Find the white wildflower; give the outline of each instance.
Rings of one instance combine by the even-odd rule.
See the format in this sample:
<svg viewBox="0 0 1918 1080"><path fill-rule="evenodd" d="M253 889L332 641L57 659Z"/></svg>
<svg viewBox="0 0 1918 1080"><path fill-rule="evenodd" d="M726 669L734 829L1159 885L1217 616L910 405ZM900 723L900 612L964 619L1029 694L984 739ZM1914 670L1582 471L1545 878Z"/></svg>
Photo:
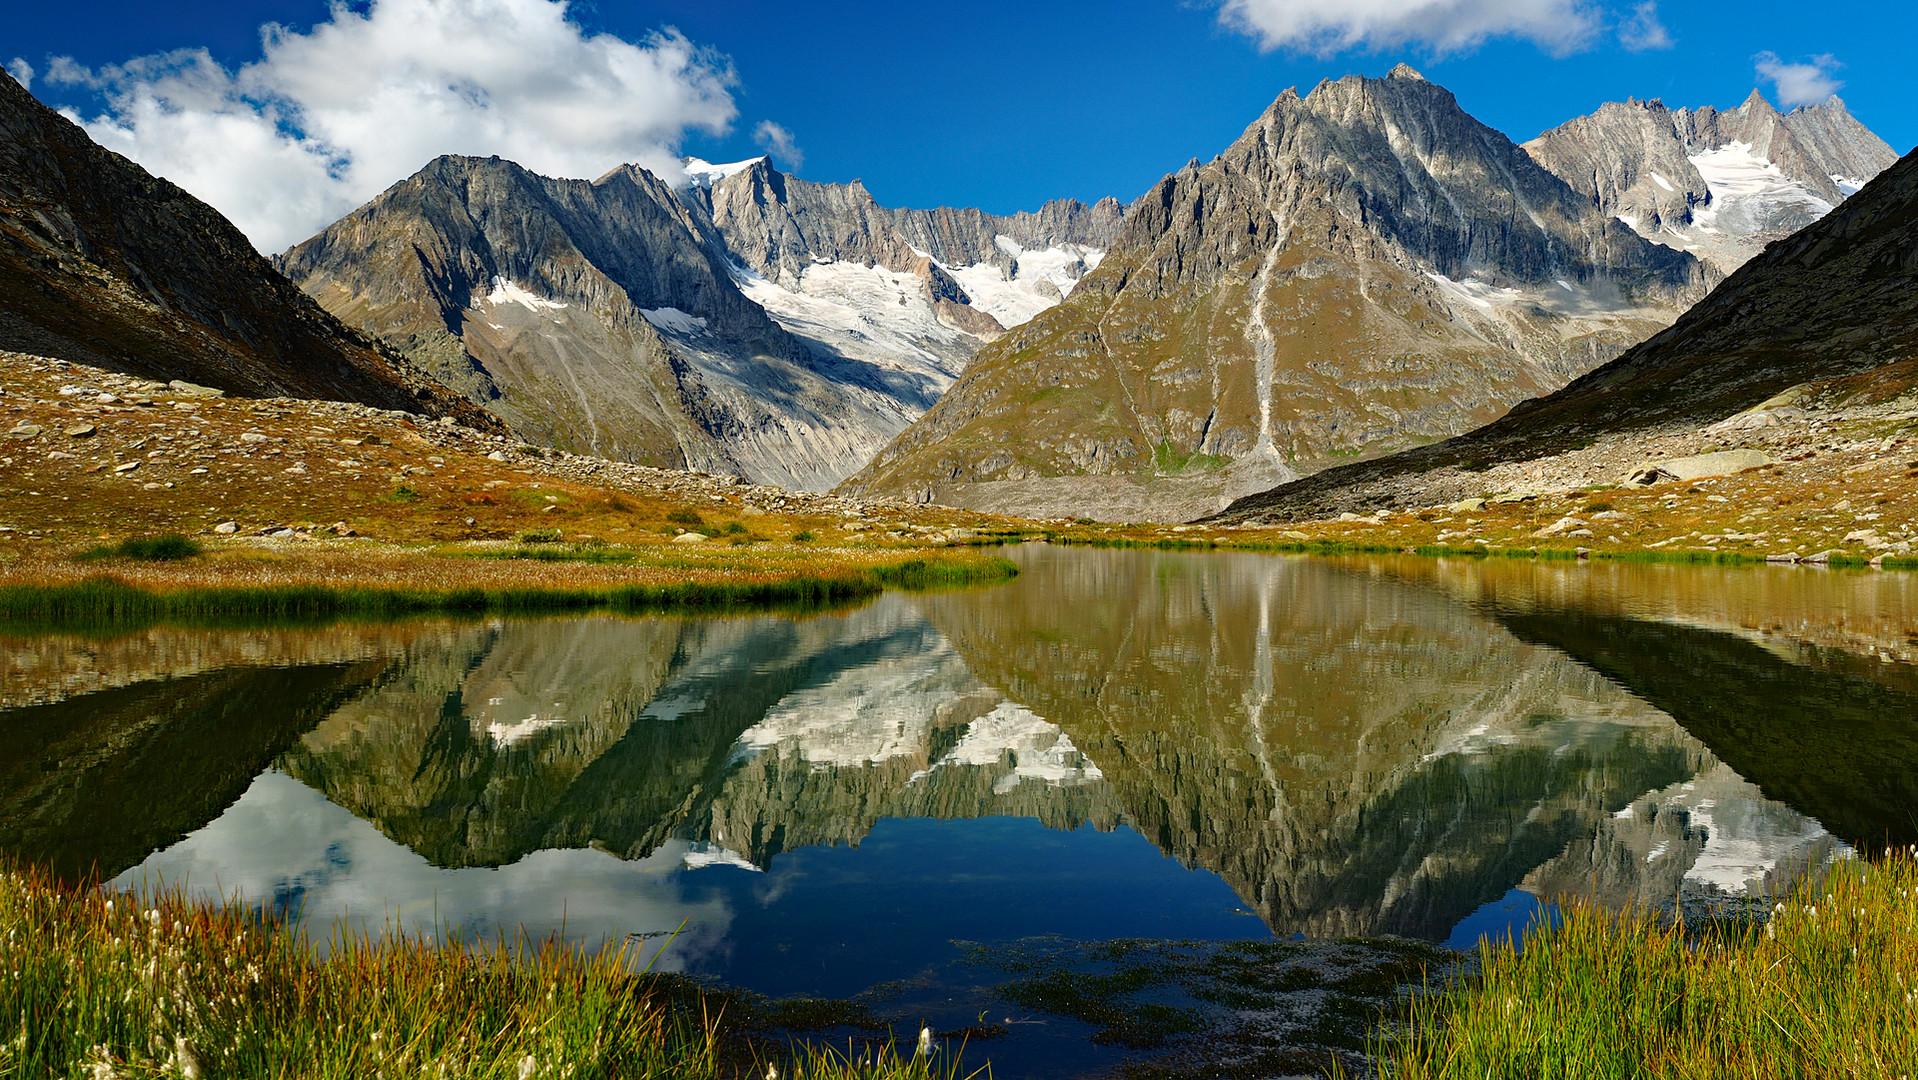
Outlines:
<svg viewBox="0 0 1918 1080"><path fill-rule="evenodd" d="M933 1049L932 1033L929 1027L922 1026L917 1045L916 1056L927 1056L931 1054Z"/></svg>
<svg viewBox="0 0 1918 1080"><path fill-rule="evenodd" d="M203 1067L197 1051L184 1036L176 1036L173 1059L173 1065L186 1080L200 1080L203 1074Z"/></svg>
<svg viewBox="0 0 1918 1080"><path fill-rule="evenodd" d="M529 1080L535 1074L537 1067L536 1059L529 1054L523 1057L519 1063L518 1070L518 1080Z"/></svg>

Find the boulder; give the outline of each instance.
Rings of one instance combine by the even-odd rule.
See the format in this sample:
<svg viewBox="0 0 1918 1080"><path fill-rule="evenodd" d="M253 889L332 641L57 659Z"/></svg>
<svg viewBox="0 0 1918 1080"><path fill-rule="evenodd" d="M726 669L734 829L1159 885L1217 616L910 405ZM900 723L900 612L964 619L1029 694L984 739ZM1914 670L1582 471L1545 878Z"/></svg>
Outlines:
<svg viewBox="0 0 1918 1080"><path fill-rule="evenodd" d="M1622 486L1648 486L1672 480L1685 481L1728 475L1771 464L1773 460L1763 452L1752 449L1739 449L1686 457L1644 462L1630 469L1620 481Z"/></svg>

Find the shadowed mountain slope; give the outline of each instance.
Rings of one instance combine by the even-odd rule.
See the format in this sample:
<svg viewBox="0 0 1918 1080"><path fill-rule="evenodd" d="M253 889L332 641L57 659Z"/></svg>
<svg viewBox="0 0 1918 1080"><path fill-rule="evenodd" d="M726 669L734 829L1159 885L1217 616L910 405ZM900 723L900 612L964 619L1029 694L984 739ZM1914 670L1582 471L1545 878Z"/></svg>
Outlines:
<svg viewBox="0 0 1918 1080"><path fill-rule="evenodd" d="M1389 487L1416 486L1415 475L1440 470L1481 470L1495 463L1535 459L1581 447L1601 435L1693 429L1732 415L1802 383L1854 375L1914 356L1918 348L1918 153L1908 155L1822 219L1749 261L1668 329L1551 395L1521 404L1496 422L1443 443L1332 470L1241 500L1219 517L1230 522L1255 517L1299 517L1382 498Z"/></svg>
<svg viewBox="0 0 1918 1080"><path fill-rule="evenodd" d="M180 379L246 396L289 396L347 401L388 409L458 416L468 423L498 429L497 421L391 354L382 352L321 309L273 269L232 224L191 195L92 142L81 129L38 101L10 77L0 77L0 350L58 357L163 381Z"/></svg>

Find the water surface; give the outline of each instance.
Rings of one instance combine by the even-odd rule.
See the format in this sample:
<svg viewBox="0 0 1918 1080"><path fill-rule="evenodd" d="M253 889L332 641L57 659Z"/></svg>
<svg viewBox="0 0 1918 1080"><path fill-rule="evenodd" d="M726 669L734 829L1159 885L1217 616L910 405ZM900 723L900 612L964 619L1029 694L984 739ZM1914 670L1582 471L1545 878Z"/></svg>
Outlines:
<svg viewBox="0 0 1918 1080"><path fill-rule="evenodd" d="M165 879L301 915L321 930L339 921L477 935L560 933L587 943L678 930L657 963L772 994L852 995L881 982L917 984L924 1010L972 1008L951 985L968 943L1137 937L1223 940L1390 934L1460 945L1523 927L1570 894L1618 904L1767 892L1852 847L1918 839L1918 588L1906 575L1857 572L1062 550L1033 545L1015 553L1025 572L1003 587L884 598L855 610L804 617L531 619L223 631L157 628L106 636L39 635L0 639L0 848L77 873L91 867L126 884Z"/></svg>

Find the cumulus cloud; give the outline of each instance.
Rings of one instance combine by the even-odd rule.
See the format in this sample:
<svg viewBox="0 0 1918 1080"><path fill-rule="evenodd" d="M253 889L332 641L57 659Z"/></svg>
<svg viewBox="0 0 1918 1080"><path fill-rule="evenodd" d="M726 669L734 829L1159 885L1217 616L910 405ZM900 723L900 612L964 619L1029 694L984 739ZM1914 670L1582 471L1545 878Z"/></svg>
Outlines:
<svg viewBox="0 0 1918 1080"><path fill-rule="evenodd" d="M5 70L24 88L30 90L35 74L35 68L25 60L19 57L15 57L6 63Z"/></svg>
<svg viewBox="0 0 1918 1080"><path fill-rule="evenodd" d="M758 146L782 162L790 169L796 171L802 167L804 155L791 132L781 125L766 119L755 128L754 136Z"/></svg>
<svg viewBox="0 0 1918 1080"><path fill-rule="evenodd" d="M1667 30L1659 19L1655 2L1645 2L1637 5L1629 16L1622 20L1618 29L1618 38L1622 47L1634 52L1669 49L1674 44Z"/></svg>
<svg viewBox="0 0 1918 1080"><path fill-rule="evenodd" d="M1282 49L1326 55L1354 49L1373 51L1420 45L1439 54L1466 52L1492 37L1514 37L1531 41L1555 55L1585 48L1605 23L1601 11L1581 0L1222 0L1220 18L1227 27L1254 37L1263 51Z"/></svg>
<svg viewBox="0 0 1918 1080"><path fill-rule="evenodd" d="M440 154L501 155L549 176L592 177L630 161L665 176L678 176L679 141L692 129L723 134L735 118L730 62L668 28L637 42L586 32L568 17L566 0L374 0L362 13L336 1L328 19L302 34L272 23L262 29L262 58L231 72L200 49L144 57L95 71L56 57L44 81L88 88L103 96L105 111L80 121L97 141L177 183L225 213L264 251L277 251L304 239Z"/></svg>
<svg viewBox="0 0 1918 1080"><path fill-rule="evenodd" d="M1756 73L1759 81L1773 83L1780 108L1788 110L1797 106L1822 103L1845 84L1832 76L1841 65L1830 53L1813 56L1805 63L1785 63L1774 53L1767 51L1754 56Z"/></svg>

